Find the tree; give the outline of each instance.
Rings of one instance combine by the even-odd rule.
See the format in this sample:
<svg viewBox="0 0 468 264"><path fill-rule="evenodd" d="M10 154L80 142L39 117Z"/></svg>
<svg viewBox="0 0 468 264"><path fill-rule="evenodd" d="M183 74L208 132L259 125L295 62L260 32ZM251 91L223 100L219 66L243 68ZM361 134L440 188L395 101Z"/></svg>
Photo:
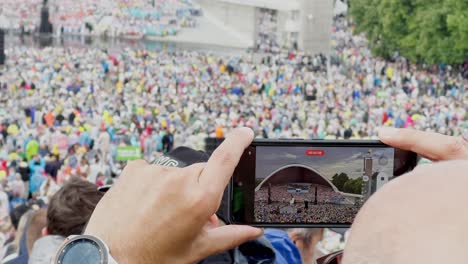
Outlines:
<svg viewBox="0 0 468 264"><path fill-rule="evenodd" d="M366 32L369 42L369 46L375 54L388 59L397 51L414 62L420 63L439 64L437 63L459 64L468 59L468 1L464 0L353 0L351 4L350 12L356 24L356 32Z"/></svg>
<svg viewBox="0 0 468 264"><path fill-rule="evenodd" d="M358 179L350 179L345 183L343 188L343 192L348 193L357 194L361 194L362 192L362 179L360 178L356 178Z"/></svg>
<svg viewBox="0 0 468 264"><path fill-rule="evenodd" d="M332 182L338 189L339 190L343 190L343 188L345 184L349 179L348 175L345 173L341 173L339 174L335 174L332 178Z"/></svg>
<svg viewBox="0 0 468 264"><path fill-rule="evenodd" d="M332 182L338 189L339 190L347 193L360 194L361 194L362 190L362 179L360 178L354 179L350 179L348 175L345 173L341 173L339 174L335 174L332 178Z"/></svg>

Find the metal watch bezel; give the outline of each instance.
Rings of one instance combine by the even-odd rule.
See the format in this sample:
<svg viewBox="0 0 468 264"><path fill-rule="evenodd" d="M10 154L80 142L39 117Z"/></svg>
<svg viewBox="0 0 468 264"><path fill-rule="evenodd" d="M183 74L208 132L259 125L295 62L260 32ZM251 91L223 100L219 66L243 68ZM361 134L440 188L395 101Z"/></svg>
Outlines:
<svg viewBox="0 0 468 264"><path fill-rule="evenodd" d="M54 263L57 264L62 264L60 261L63 255L67 253L67 247L74 242L78 240L87 240L98 245L99 250L101 257L100 264L108 264L112 263L109 260L111 259L109 249L105 243L100 239L93 236L87 235L74 235L76 236L71 236L67 238L65 242L60 248Z"/></svg>

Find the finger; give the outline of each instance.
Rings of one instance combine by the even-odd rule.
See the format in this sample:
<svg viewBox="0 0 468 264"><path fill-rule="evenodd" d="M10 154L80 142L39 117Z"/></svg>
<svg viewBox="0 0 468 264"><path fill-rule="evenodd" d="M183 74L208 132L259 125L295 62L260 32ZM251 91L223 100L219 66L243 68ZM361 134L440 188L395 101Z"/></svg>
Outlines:
<svg viewBox="0 0 468 264"><path fill-rule="evenodd" d="M222 194L232 175L244 151L252 141L254 135L252 130L248 128L241 128L235 130L231 133L228 136L220 146L214 151L200 177L199 182L208 191L219 194L219 199L221 199Z"/></svg>
<svg viewBox="0 0 468 264"><path fill-rule="evenodd" d="M214 255L221 252L231 249L240 245L246 242L257 238L263 235L263 230L261 229L248 226L240 225L226 225L208 231L206 237L204 238L203 249L206 250L206 255Z"/></svg>
<svg viewBox="0 0 468 264"><path fill-rule="evenodd" d="M453 137L431 132L426 132L409 129L404 129L388 128L387 127L379 129L379 137L381 141L393 147L415 152L422 156L435 161L444 160L468 159L468 142L464 139L460 137Z"/></svg>
<svg viewBox="0 0 468 264"><path fill-rule="evenodd" d="M124 167L127 168L138 168L148 166L149 164L146 160L140 159L138 160L128 161L126 166Z"/></svg>
<svg viewBox="0 0 468 264"><path fill-rule="evenodd" d="M146 168L150 165L149 164L147 161L143 160L135 160L133 161L128 161L126 165L123 169L121 174L120 177L119 181L124 181L127 179L133 181L135 172L144 168Z"/></svg>

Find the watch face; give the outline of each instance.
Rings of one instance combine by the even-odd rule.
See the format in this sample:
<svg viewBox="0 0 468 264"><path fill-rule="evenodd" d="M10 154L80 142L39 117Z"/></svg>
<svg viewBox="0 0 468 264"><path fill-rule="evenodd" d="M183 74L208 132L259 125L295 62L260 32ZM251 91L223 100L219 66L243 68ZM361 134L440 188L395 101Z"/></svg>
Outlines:
<svg viewBox="0 0 468 264"><path fill-rule="evenodd" d="M85 238L81 238L72 241L64 247L59 257L58 262L60 264L70 264L74 263L91 264L100 264L104 262L103 253L99 245L95 241Z"/></svg>

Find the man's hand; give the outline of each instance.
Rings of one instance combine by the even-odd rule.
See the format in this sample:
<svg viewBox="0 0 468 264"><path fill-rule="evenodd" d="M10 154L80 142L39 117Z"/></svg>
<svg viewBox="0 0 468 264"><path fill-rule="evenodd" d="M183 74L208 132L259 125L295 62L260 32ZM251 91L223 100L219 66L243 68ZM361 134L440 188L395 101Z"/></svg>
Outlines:
<svg viewBox="0 0 468 264"><path fill-rule="evenodd" d="M183 169L154 166L142 161L130 162L124 170L118 182L103 198L96 208L84 233L104 239L111 251L111 255L121 264L130 263L193 263L206 257L229 249L262 235L262 230L253 227L233 225L218 227L215 213L219 206L223 193L244 150L252 142L253 134L250 129L243 128L233 131L215 152L206 164L197 164Z"/></svg>
<svg viewBox="0 0 468 264"><path fill-rule="evenodd" d="M400 129L384 127L379 130L379 137L382 142L396 148L412 151L420 155L433 161L454 160L468 160L468 141L462 137L453 137L431 132L425 132L408 129Z"/></svg>

